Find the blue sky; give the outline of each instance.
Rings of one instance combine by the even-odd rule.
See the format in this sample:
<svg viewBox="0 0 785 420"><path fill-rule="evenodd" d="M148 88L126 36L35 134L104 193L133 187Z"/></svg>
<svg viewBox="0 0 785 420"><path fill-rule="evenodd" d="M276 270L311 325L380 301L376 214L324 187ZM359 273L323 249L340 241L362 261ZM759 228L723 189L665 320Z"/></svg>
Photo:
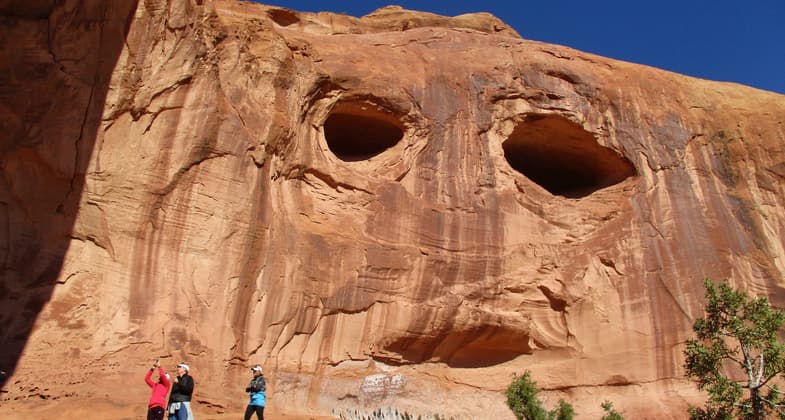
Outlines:
<svg viewBox="0 0 785 420"><path fill-rule="evenodd" d="M705 79L736 82L758 88L785 94L785 0L714 0L602 1L572 1L487 0L483 1L349 0L302 1L296 0L267 0L260 3L281 6L300 11L331 11L359 17L387 4L396 4L408 9L426 11L448 16L481 11L492 13L512 27L524 38L562 45L608 57L652 66Z"/></svg>

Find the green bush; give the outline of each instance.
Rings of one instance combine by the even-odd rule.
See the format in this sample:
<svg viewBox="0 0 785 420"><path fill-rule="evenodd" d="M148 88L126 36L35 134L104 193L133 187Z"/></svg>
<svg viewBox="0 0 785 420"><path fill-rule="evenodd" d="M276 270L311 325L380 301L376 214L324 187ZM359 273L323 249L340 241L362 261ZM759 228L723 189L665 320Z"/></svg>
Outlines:
<svg viewBox="0 0 785 420"><path fill-rule="evenodd" d="M623 416L614 409L612 402L605 400L601 405L606 414L600 420L623 420Z"/></svg>
<svg viewBox="0 0 785 420"><path fill-rule="evenodd" d="M568 403L563 400L559 400L557 407L551 411L547 411L543 406L537 395L539 392L535 383L531 378L530 372L527 369L522 376L515 375L513 381L506 390L507 404L518 420L573 420L575 413L573 407Z"/></svg>
<svg viewBox="0 0 785 420"><path fill-rule="evenodd" d="M575 411L572 405L562 399L559 400L557 407L550 411L545 409L538 397L539 391L528 370L522 376L514 375L514 380L508 387L505 393L507 398L507 404L518 420L572 420L575 416ZM623 416L613 409L613 404L609 401L605 401L601 405L605 412L601 420L623 420Z"/></svg>

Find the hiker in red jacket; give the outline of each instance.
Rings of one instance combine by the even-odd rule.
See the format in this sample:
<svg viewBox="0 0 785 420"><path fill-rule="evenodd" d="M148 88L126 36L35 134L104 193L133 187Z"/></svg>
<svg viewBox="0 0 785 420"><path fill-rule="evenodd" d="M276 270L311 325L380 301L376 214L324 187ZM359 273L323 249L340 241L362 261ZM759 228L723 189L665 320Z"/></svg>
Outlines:
<svg viewBox="0 0 785 420"><path fill-rule="evenodd" d="M148 407L147 420L163 420L164 416L165 408L167 404L167 395L171 383L168 374L164 372L160 366L160 362L156 360L153 365L148 371L145 377L145 381L152 389L152 394L149 401ZM157 368L158 370L158 382L153 382L152 377L152 373Z"/></svg>

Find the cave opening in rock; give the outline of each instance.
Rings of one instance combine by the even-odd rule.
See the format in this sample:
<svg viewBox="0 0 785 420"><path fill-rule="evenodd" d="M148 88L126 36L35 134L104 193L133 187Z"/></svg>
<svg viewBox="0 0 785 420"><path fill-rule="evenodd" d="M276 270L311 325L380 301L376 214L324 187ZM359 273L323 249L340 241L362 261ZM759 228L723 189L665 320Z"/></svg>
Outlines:
<svg viewBox="0 0 785 420"><path fill-rule="evenodd" d="M530 344L530 335L514 326L494 323L485 323L478 325L459 327L450 325L441 331L434 331L428 334L408 334L386 343L384 347L386 356L378 355L374 357L389 364L423 363L427 361L441 362L456 368L476 368L493 366L508 362L524 354L531 354L533 350Z"/></svg>
<svg viewBox="0 0 785 420"><path fill-rule="evenodd" d="M398 116L384 108L366 101L339 103L330 113L324 124L324 134L329 148L335 156L344 161L359 161L368 159L381 153L394 146L403 138L404 128Z"/></svg>
<svg viewBox="0 0 785 420"><path fill-rule="evenodd" d="M502 144L505 156L511 167L553 194L571 198L580 198L588 196L596 191L619 183L637 173L631 162L614 151L599 144L591 133L585 130L579 125L562 116L549 114L530 114L518 123L511 134Z"/></svg>
<svg viewBox="0 0 785 420"><path fill-rule="evenodd" d="M284 27L292 25L300 22L300 20L296 13L290 10L282 9L270 9L267 13L270 18L277 24Z"/></svg>

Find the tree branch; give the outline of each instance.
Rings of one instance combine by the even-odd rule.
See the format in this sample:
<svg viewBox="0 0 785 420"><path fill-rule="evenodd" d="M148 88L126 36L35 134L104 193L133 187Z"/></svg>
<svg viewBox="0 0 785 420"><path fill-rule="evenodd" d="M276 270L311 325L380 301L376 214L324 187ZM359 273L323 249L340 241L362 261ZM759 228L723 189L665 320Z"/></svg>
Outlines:
<svg viewBox="0 0 785 420"><path fill-rule="evenodd" d="M763 375L765 362L764 358L763 353L759 353L759 361L758 372L756 380L756 386L760 386Z"/></svg>
<svg viewBox="0 0 785 420"><path fill-rule="evenodd" d="M749 349L742 343L740 343L743 356L744 364L748 378L748 382L750 389L752 389L753 379L753 369L752 363L749 356Z"/></svg>

